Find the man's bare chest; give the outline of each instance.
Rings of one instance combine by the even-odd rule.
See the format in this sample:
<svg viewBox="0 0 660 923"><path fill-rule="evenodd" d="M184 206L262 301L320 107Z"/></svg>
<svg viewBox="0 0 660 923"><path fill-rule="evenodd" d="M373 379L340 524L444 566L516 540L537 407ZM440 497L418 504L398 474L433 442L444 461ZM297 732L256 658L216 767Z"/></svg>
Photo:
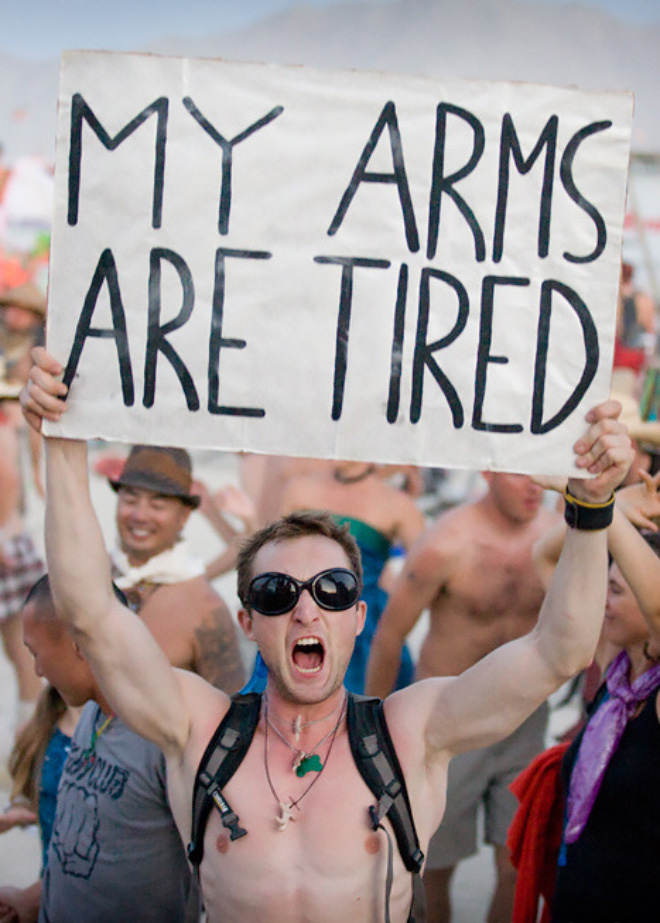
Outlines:
<svg viewBox="0 0 660 923"><path fill-rule="evenodd" d="M520 546L498 545L494 543L486 545L474 544L459 560L452 574L438 594L438 605L473 620L486 621L506 615L521 617L537 616L543 597L543 588L532 563L530 543Z"/></svg>
<svg viewBox="0 0 660 923"><path fill-rule="evenodd" d="M300 780L291 769L291 759L277 765L267 761L262 739L257 738L241 767L224 792L247 834L232 842L216 811L210 820L205 839L203 879L207 901L209 888L222 900L222 893L236 895L236 908L250 908L249 916L265 920L297 920L376 919L364 914L368 905L382 907L388 846L385 833L374 830L368 812L375 799L357 773L347 742L340 742L320 773L309 772ZM411 882L393 843L393 858L396 878L395 901L405 903Z"/></svg>

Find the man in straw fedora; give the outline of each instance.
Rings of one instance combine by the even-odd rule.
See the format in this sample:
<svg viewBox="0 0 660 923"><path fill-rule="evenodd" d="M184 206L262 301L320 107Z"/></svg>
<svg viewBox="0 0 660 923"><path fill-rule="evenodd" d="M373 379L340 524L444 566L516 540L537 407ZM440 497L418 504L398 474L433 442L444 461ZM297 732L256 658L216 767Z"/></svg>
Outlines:
<svg viewBox="0 0 660 923"><path fill-rule="evenodd" d="M183 531L190 515L199 505L200 498L192 493L192 469L190 455L184 449L138 445L132 448L119 474L108 479L117 496L116 516L117 542L111 554L115 581L126 594L132 607L138 612L173 665L198 673L215 686L230 694L242 687L244 676L237 631L227 606L205 577L203 563L191 555Z"/></svg>

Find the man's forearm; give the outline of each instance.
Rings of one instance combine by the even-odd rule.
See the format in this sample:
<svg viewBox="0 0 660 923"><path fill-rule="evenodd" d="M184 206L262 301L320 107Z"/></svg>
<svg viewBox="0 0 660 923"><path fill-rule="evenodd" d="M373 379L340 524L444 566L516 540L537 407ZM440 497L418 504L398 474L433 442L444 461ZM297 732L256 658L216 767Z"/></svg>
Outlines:
<svg viewBox="0 0 660 923"><path fill-rule="evenodd" d="M390 634L377 629L372 642L367 667L365 689L366 694L384 698L394 689L401 661L401 655L403 644Z"/></svg>
<svg viewBox="0 0 660 923"><path fill-rule="evenodd" d="M106 606L111 593L110 567L103 536L90 499L87 461L87 446L82 441L47 438L46 445L47 499L45 524L46 548L53 597L62 617L78 630L86 632Z"/></svg>
<svg viewBox="0 0 660 923"><path fill-rule="evenodd" d="M588 431L575 443L576 465L591 476L584 478L570 477L567 484L566 507L568 527L558 565L545 597L535 635L543 661L557 679L567 678L589 665L595 651L603 620L608 583L607 536L607 520L613 510L613 491L621 481L629 467L632 457L630 442L626 432L616 420L620 407L611 401L597 406L587 413Z"/></svg>
<svg viewBox="0 0 660 923"><path fill-rule="evenodd" d="M221 554L214 558L205 565L205 574L208 580L213 580L227 573L235 567L238 553L239 543L239 539L237 538L230 542L228 546Z"/></svg>
<svg viewBox="0 0 660 923"><path fill-rule="evenodd" d="M622 574L632 590L651 631L660 634L660 561L637 530L621 511L615 509L614 520L608 532L609 549Z"/></svg>
<svg viewBox="0 0 660 923"><path fill-rule="evenodd" d="M560 680L574 675L591 663L599 637L604 613L607 589L607 530L591 532L568 529L559 561L543 603L536 632L544 661Z"/></svg>

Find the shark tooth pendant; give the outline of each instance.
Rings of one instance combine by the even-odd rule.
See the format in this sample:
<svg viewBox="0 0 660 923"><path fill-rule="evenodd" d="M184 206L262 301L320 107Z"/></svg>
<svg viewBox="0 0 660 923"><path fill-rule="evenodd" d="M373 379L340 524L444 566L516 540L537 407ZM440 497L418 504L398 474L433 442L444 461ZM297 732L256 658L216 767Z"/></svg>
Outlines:
<svg viewBox="0 0 660 923"><path fill-rule="evenodd" d="M295 822L295 817L293 812L295 805L290 803L286 804L279 801L280 814L275 817L279 831L282 832L286 830L290 821Z"/></svg>

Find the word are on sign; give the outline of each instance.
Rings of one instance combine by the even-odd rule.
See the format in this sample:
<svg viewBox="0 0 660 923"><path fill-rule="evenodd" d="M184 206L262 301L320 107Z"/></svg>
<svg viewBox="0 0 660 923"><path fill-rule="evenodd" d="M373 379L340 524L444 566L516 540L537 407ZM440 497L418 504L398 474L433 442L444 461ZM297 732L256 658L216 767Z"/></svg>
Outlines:
<svg viewBox="0 0 660 923"><path fill-rule="evenodd" d="M63 435L258 452L566 474L588 407L607 396L611 366L632 108L630 95L517 84L430 80L419 77L74 51L64 55L61 74L48 327L48 346L64 365L71 410L50 432Z"/></svg>

